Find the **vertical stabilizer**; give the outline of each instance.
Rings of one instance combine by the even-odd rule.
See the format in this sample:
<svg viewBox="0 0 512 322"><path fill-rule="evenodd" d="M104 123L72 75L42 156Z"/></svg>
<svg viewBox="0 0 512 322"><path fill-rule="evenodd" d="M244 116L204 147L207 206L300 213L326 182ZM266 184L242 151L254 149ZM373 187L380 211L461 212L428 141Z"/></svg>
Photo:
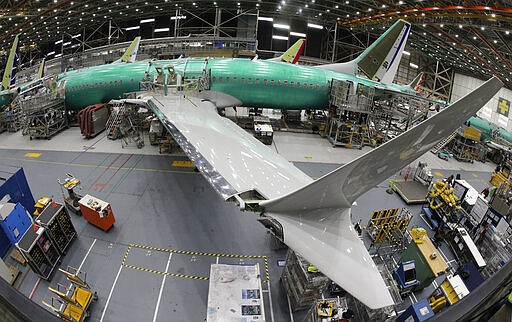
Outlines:
<svg viewBox="0 0 512 322"><path fill-rule="evenodd" d="M420 87L423 82L424 78L424 72L422 72L418 74L408 86L412 89L416 91L418 91Z"/></svg>
<svg viewBox="0 0 512 322"><path fill-rule="evenodd" d="M306 40L304 39L299 39L286 51L281 55L281 56L269 59L267 60L274 61L285 62L293 64L297 63L304 49Z"/></svg>
<svg viewBox="0 0 512 322"><path fill-rule="evenodd" d="M131 63L135 62L138 51L140 41L141 37L137 36L132 42L127 50L124 54L119 60L115 61L116 63L119 62Z"/></svg>
<svg viewBox="0 0 512 322"><path fill-rule="evenodd" d="M45 58L44 57L39 67L38 72L36 76L36 79L40 79L44 77L45 62Z"/></svg>
<svg viewBox="0 0 512 322"><path fill-rule="evenodd" d="M14 85L15 81L16 71L18 63L18 55L19 39L19 35L16 35L9 55L2 80L2 90L9 89L10 85Z"/></svg>
<svg viewBox="0 0 512 322"><path fill-rule="evenodd" d="M359 56L355 59L349 62L343 63L329 64L318 66L320 68L356 75L359 69L363 73L370 79L387 84L392 83L398 68L407 40L411 27L410 23L403 20L399 20L383 34Z"/></svg>

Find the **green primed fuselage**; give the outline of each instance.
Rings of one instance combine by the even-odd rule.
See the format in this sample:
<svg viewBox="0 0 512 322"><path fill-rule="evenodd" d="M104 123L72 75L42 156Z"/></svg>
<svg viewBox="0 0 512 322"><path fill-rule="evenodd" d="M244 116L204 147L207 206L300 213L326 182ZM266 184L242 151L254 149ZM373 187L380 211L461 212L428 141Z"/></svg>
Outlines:
<svg viewBox="0 0 512 322"><path fill-rule="evenodd" d="M176 73L181 74L184 81L198 78L205 71L210 71L210 90L224 93L232 96L241 101L243 106L282 109L328 109L328 96L331 79L352 81L355 87L359 84L367 86L377 86L383 89L410 94L413 92L408 86L386 85L366 79L347 74L306 66L288 64L279 62L260 60L253 61L245 59L210 58L212 59L187 59L152 61L148 69L149 60L127 64L123 63L117 63L92 67L60 74L58 78L60 89L64 86L66 107L71 110L78 110L90 105L121 98L124 93L139 91L139 83L145 76L147 71L151 79L156 76L156 66L173 66Z"/></svg>

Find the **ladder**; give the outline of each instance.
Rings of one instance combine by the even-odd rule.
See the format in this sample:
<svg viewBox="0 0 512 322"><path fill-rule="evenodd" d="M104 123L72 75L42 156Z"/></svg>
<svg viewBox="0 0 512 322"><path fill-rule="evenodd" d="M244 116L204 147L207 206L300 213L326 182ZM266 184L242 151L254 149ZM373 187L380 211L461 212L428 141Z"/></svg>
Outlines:
<svg viewBox="0 0 512 322"><path fill-rule="evenodd" d="M457 134L457 130L456 130L447 137L435 145L431 150L432 153L436 154L440 151L449 143L455 138Z"/></svg>
<svg viewBox="0 0 512 322"><path fill-rule="evenodd" d="M122 120L125 115L126 105L122 102L114 102L112 105L111 114L106 124L106 131L107 135L110 139L114 139L118 138L119 134L118 130L117 130Z"/></svg>

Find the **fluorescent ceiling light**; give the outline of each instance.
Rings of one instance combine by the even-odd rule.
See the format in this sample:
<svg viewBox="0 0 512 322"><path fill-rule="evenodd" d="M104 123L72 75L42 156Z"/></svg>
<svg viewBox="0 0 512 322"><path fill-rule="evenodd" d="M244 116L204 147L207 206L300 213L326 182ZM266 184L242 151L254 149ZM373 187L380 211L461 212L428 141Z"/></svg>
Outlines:
<svg viewBox="0 0 512 322"><path fill-rule="evenodd" d="M288 37L284 36L273 35L272 37L273 39L284 40L288 40Z"/></svg>
<svg viewBox="0 0 512 322"><path fill-rule="evenodd" d="M323 29L323 26L317 24L309 23L306 25L311 28L319 29Z"/></svg>
<svg viewBox="0 0 512 322"><path fill-rule="evenodd" d="M413 63L408 64L411 65L409 66L416 69L420 67L419 66Z"/></svg>
<svg viewBox="0 0 512 322"><path fill-rule="evenodd" d="M47 56L54 55L55 53L55 51L54 51L47 53L46 57Z"/></svg>
<svg viewBox="0 0 512 322"><path fill-rule="evenodd" d="M62 53L58 53L60 54L55 55L55 58L63 56L62 55Z"/></svg>
<svg viewBox="0 0 512 322"><path fill-rule="evenodd" d="M77 38L81 36L81 34L76 34L78 35L74 35L70 38Z"/></svg>
<svg viewBox="0 0 512 322"><path fill-rule="evenodd" d="M258 17L258 20L268 21L273 22L273 18L271 17L260 17L262 16Z"/></svg>
<svg viewBox="0 0 512 322"><path fill-rule="evenodd" d="M126 28L124 29L128 31L130 30L133 30L140 29L140 26L135 26Z"/></svg>
<svg viewBox="0 0 512 322"><path fill-rule="evenodd" d="M179 20L186 19L186 16L184 15L180 15L176 16L172 16L171 15L170 20Z"/></svg>
<svg viewBox="0 0 512 322"><path fill-rule="evenodd" d="M158 28L153 31L155 32L166 32L170 30L170 28Z"/></svg>
<svg viewBox="0 0 512 322"><path fill-rule="evenodd" d="M404 54L408 56L412 55L410 53L410 52L404 50L403 53Z"/></svg>
<svg viewBox="0 0 512 322"><path fill-rule="evenodd" d="M279 29L285 29L289 30L290 28L290 26L289 25L281 24L273 24L273 27Z"/></svg>
<svg viewBox="0 0 512 322"><path fill-rule="evenodd" d="M62 38L61 40L56 41L55 43L56 45L63 42Z"/></svg>
<svg viewBox="0 0 512 322"><path fill-rule="evenodd" d="M306 34L303 33L293 32L294 31L290 32L291 37L292 36L305 37L306 37Z"/></svg>
<svg viewBox="0 0 512 322"><path fill-rule="evenodd" d="M140 20L140 24L152 22L156 21L155 20L154 18L149 18L151 19L146 19Z"/></svg>
<svg viewBox="0 0 512 322"><path fill-rule="evenodd" d="M71 44L71 42L66 42L62 44L64 45L62 46L67 46Z"/></svg>

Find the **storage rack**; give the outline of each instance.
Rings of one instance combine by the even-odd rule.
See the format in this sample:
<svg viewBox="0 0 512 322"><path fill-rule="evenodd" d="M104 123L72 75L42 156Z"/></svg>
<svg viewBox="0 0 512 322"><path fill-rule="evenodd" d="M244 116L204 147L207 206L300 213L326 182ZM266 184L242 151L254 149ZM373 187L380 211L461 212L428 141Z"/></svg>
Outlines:
<svg viewBox="0 0 512 322"><path fill-rule="evenodd" d="M37 218L38 223L45 228L49 236L61 255L65 254L68 247L77 234L67 210L62 204L55 204L55 206L49 204Z"/></svg>
<svg viewBox="0 0 512 322"><path fill-rule="evenodd" d="M27 230L20 241L16 245L19 250L22 254L35 274L48 281L52 272L59 262L61 257L58 250L54 244L45 228L39 227L37 231L31 228Z"/></svg>
<svg viewBox="0 0 512 322"><path fill-rule="evenodd" d="M285 290L290 300L290 303L293 311L310 308L314 302L321 294L326 287L329 280L326 276L319 272L308 272L309 263L299 255L290 250L289 249L287 256L286 263L281 276L281 280Z"/></svg>

